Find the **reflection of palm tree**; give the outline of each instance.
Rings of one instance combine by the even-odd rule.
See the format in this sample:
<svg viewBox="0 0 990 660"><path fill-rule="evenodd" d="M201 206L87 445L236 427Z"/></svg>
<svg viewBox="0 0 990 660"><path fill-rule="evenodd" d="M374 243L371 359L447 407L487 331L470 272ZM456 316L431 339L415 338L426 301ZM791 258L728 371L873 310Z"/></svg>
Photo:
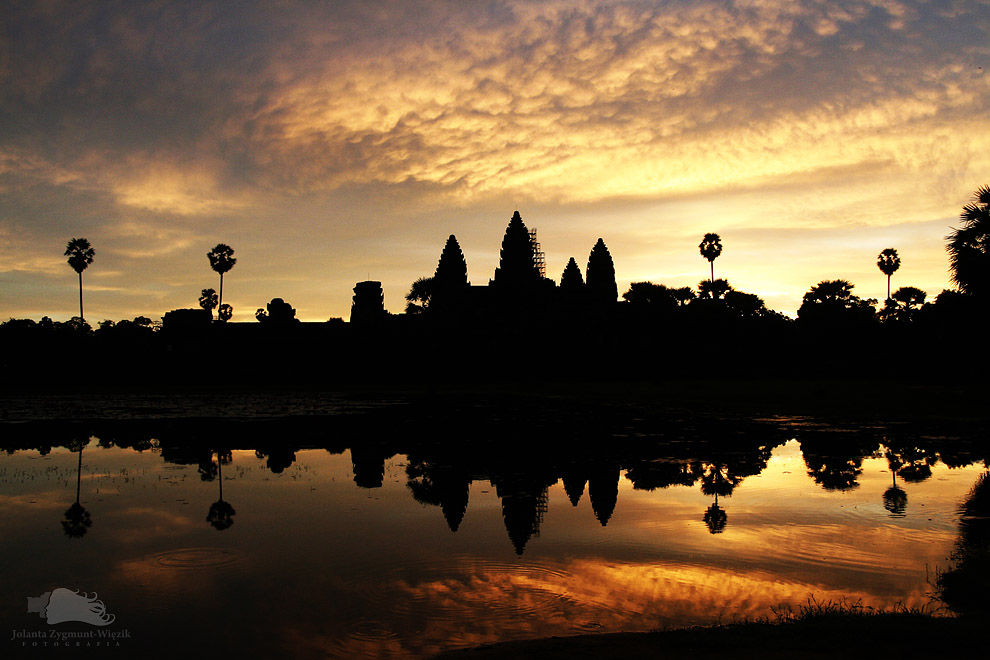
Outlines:
<svg viewBox="0 0 990 660"><path fill-rule="evenodd" d="M889 512L892 517L904 517L908 498L906 492L897 485L896 478L899 471L904 468L905 462L902 455L888 446L885 450L885 454L892 477L892 484L882 495L885 509Z"/></svg>
<svg viewBox="0 0 990 660"><path fill-rule="evenodd" d="M887 277L887 299L891 299L890 284L890 279L893 273L898 270L901 263L896 249L890 248L885 248L878 256L877 266Z"/></svg>
<svg viewBox="0 0 990 660"><path fill-rule="evenodd" d="M206 519L213 527L219 531L225 530L232 526L233 522L233 517L236 513L235 509L227 502L223 498L222 488L223 484L222 469L222 465L230 460L229 455L225 456L218 451L217 454L217 470L219 486L219 500L211 505Z"/></svg>
<svg viewBox="0 0 990 660"><path fill-rule="evenodd" d="M88 529L92 524L90 513L80 504L82 452L85 445L85 441L79 441L78 446L77 487L77 494L75 503L64 513L65 518L61 523L65 534L71 538L80 538L85 535Z"/></svg>
<svg viewBox="0 0 990 660"><path fill-rule="evenodd" d="M727 525L727 515L725 511L718 506L718 494L716 493L714 502L706 511L703 519L707 526L711 534L721 533Z"/></svg>
<svg viewBox="0 0 990 660"><path fill-rule="evenodd" d="M702 256L710 262L711 272L711 281L715 281L713 265L715 259L721 254L722 246L719 235L715 233L706 233L702 241L699 245L699 249Z"/></svg>
<svg viewBox="0 0 990 660"><path fill-rule="evenodd" d="M889 512L892 517L904 517L908 498L906 492L896 484L896 472L891 468L892 478L892 485L883 494L884 508Z"/></svg>
<svg viewBox="0 0 990 660"><path fill-rule="evenodd" d="M86 238L73 238L68 243L64 255L68 257L68 263L78 275L79 281L80 320L84 320L83 309L83 298L82 273L93 261L95 255L95 251Z"/></svg>

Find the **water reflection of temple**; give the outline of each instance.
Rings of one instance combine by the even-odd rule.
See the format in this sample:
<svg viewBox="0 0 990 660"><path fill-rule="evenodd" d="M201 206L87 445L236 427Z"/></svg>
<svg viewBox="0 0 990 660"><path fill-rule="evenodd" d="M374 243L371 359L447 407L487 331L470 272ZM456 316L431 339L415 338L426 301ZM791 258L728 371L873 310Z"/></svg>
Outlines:
<svg viewBox="0 0 990 660"><path fill-rule="evenodd" d="M499 499L506 534L514 550L521 555L539 534L547 510L549 490L561 482L569 502L576 507L587 493L592 514L602 527L609 525L618 509L623 474L634 490L659 492L672 487L693 487L711 498L708 508L699 508L697 521L714 534L731 528L731 496L748 478L764 471L774 449L791 438L798 442L809 478L826 490L857 489L866 458L886 459L891 484L883 494L883 503L890 515L905 516L910 485L929 479L936 461L959 467L984 457L985 449L979 442L943 441L922 429L911 435L894 434L881 428L837 428L826 425L793 427L771 422L701 422L638 421L633 433L626 420L614 424L607 418L582 416L581 410L572 410L575 422L562 425L555 421L569 418L558 411L500 405L497 410L446 415L411 424L408 410L391 419L386 415L345 417L277 419L251 422L190 420L102 422L82 430L76 425L48 425L42 429L11 426L0 447L9 451L34 447L42 452L61 445L80 453L76 478L78 509L83 445L77 438L100 438L99 445L158 450L165 462L194 466L203 481L217 482L218 498L207 517L211 525L222 530L232 525L234 510L224 498L224 477L234 449L251 449L273 474L281 474L295 464L299 452L310 448L350 454L355 487L383 488L389 459L405 455L406 487L415 500L438 509L451 532L459 531L467 514L472 483L489 482ZM65 533L86 534L88 515L66 512ZM486 419L470 442L464 440L463 431L475 417ZM409 433L409 428L428 429L433 435L428 441Z"/></svg>

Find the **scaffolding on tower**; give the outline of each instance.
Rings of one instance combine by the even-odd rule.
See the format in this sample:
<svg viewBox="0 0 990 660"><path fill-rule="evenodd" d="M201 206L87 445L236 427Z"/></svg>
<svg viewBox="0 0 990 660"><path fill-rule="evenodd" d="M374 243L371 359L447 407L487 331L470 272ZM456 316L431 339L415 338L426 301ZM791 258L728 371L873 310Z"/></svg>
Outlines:
<svg viewBox="0 0 990 660"><path fill-rule="evenodd" d="M529 233L534 265L541 278L545 278L545 255L541 248L539 241L537 239L537 229L534 227Z"/></svg>

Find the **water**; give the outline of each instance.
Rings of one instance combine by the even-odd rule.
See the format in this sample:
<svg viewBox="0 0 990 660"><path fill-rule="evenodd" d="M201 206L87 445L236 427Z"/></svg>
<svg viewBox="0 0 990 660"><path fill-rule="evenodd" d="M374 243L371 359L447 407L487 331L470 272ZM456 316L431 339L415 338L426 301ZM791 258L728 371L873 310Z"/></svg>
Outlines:
<svg viewBox="0 0 990 660"><path fill-rule="evenodd" d="M566 403L512 406L500 401L431 413L406 400L227 403L214 401L191 408L172 400L112 408L92 401L42 410L17 410L1 427L5 454L0 456L0 613L5 657L49 657L56 646L29 634L53 630L92 633L99 629L83 622L50 625L26 608L26 600L61 587L96 594L116 620L99 630L127 634L119 648L148 657L239 653L257 657L422 658L445 649L517 638L673 627L764 616L815 599L879 606L929 606L936 572L947 569L959 532L959 509L985 468L965 430L876 423L840 426L818 420L779 418L715 420L629 410L583 411Z"/></svg>

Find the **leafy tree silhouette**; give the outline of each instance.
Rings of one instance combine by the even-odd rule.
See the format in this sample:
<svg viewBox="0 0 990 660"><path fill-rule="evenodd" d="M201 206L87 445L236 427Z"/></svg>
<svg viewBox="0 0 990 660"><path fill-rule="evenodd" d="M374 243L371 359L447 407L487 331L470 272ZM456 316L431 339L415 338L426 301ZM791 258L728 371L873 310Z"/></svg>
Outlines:
<svg viewBox="0 0 990 660"><path fill-rule="evenodd" d="M690 287L685 286L674 289L672 289L672 293L680 306L685 306L695 299L695 295L694 290Z"/></svg>
<svg viewBox="0 0 990 660"><path fill-rule="evenodd" d="M946 237L950 263L950 279L964 293L981 296L990 295L990 185L977 189L973 201L965 206L961 214L962 227L955 229Z"/></svg>
<svg viewBox="0 0 990 660"><path fill-rule="evenodd" d="M890 284L890 279L893 273L899 269L901 261L895 248L885 248L878 256L877 266L887 277L887 299L891 299Z"/></svg>
<svg viewBox="0 0 990 660"><path fill-rule="evenodd" d="M901 287L893 294L892 299L902 304L908 309L916 309L924 304L927 294L923 291L915 287Z"/></svg>
<svg viewBox="0 0 990 660"><path fill-rule="evenodd" d="M223 289L223 280L224 274L231 270L237 260L233 257L234 251L230 246L220 243L215 246L207 255L212 269L220 275L220 282L218 303L221 308L221 316L223 303L222 299Z"/></svg>
<svg viewBox="0 0 990 660"><path fill-rule="evenodd" d="M768 311L763 300L754 294L738 291L731 289L724 294L724 300L727 306L743 317L750 318L762 316Z"/></svg>
<svg viewBox="0 0 990 660"><path fill-rule="evenodd" d="M411 286L410 291L406 294L405 298L407 302L405 313L411 315L417 315L425 313L429 309L434 293L435 278L431 277L423 277L416 280Z"/></svg>
<svg viewBox="0 0 990 660"><path fill-rule="evenodd" d="M721 254L723 247L719 235L715 233L706 233L702 241L699 245L699 250L701 255L710 262L711 272L710 279L714 282L714 272L713 268L714 260Z"/></svg>
<svg viewBox="0 0 990 660"><path fill-rule="evenodd" d="M853 435L849 437L836 437L836 433L810 433L800 439L802 452L808 475L818 484L828 491L849 491L859 487L858 478L861 473L864 457L871 456L877 449L877 441L867 436Z"/></svg>
<svg viewBox="0 0 990 660"><path fill-rule="evenodd" d="M618 291L615 276L614 262L602 238L598 238L590 253L586 273L586 287L591 302L598 304L610 304L615 303L618 297Z"/></svg>
<svg viewBox="0 0 990 660"><path fill-rule="evenodd" d="M95 255L95 251L91 246L88 240L84 238L72 238L67 244L64 256L68 257L67 262L78 275L79 283L79 301L80 311L79 318L84 320L83 307L83 296L82 273L93 261Z"/></svg>
<svg viewBox="0 0 990 660"><path fill-rule="evenodd" d="M210 288L202 290L201 295L198 302L200 307L210 312L211 317L212 319L212 311L217 308L219 303L217 293L214 289Z"/></svg>
<svg viewBox="0 0 990 660"><path fill-rule="evenodd" d="M630 286L629 290L622 294L622 298L633 305L665 306L672 307L677 306L678 302L672 290L661 284L655 284L651 282L632 282Z"/></svg>
<svg viewBox="0 0 990 660"><path fill-rule="evenodd" d="M733 290L727 281L722 278L715 280L702 280L698 286L698 298L705 300L720 300L729 292Z"/></svg>
<svg viewBox="0 0 990 660"><path fill-rule="evenodd" d="M218 313L218 319L223 322L227 322L232 318L233 310L232 306L226 303L224 303L219 306Z"/></svg>
<svg viewBox="0 0 990 660"><path fill-rule="evenodd" d="M802 303L797 312L800 321L833 324L863 323L871 321L875 318L875 311L873 306L878 302L874 299L862 299L852 293L853 285L845 280L825 280L814 286L804 294Z"/></svg>
<svg viewBox="0 0 990 660"><path fill-rule="evenodd" d="M880 312L880 319L886 321L912 322L917 318L920 308L924 305L927 293L915 287L901 287L886 300L884 308Z"/></svg>

